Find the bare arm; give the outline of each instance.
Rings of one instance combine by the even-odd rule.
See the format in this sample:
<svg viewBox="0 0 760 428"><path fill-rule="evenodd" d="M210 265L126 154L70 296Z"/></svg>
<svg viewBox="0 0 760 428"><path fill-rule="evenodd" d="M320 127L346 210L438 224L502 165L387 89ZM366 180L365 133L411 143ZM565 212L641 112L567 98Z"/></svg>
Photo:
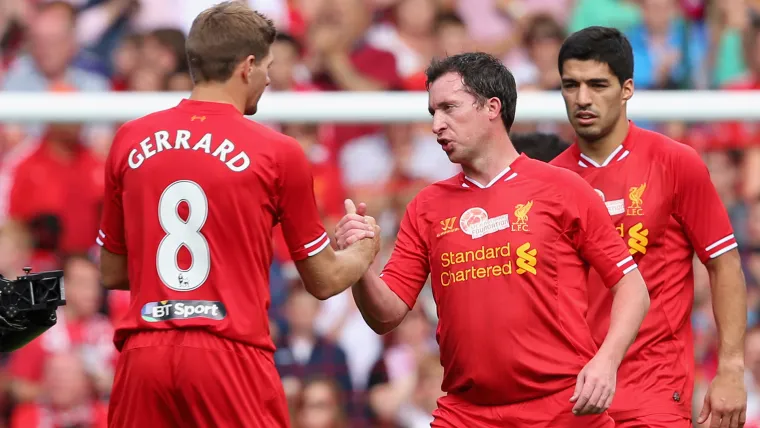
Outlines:
<svg viewBox="0 0 760 428"><path fill-rule="evenodd" d="M612 305L610 327L607 335L597 354L607 358L617 366L621 363L629 347L635 339L650 306L650 300L648 290L638 269L635 269L623 277L611 290L614 296Z"/></svg>
<svg viewBox="0 0 760 428"><path fill-rule="evenodd" d="M388 286L371 268L352 289L353 295L357 305L365 321L376 334L385 334L396 328L403 320L410 309L402 299L388 287Z"/></svg>
<svg viewBox="0 0 760 428"><path fill-rule="evenodd" d="M720 256L710 260L706 265L710 280L714 315L719 337L719 355L718 372L734 372L743 374L744 368L744 345L747 320L747 300L745 280L741 267L738 250L734 249Z"/></svg>
<svg viewBox="0 0 760 428"><path fill-rule="evenodd" d="M115 254L101 247L100 260L101 280L104 288L111 290L129 290L129 283L127 265L127 259L126 255Z"/></svg>
<svg viewBox="0 0 760 428"><path fill-rule="evenodd" d="M319 299L324 300L342 292L357 282L368 269L379 249L379 229L373 222L372 226L376 231L363 230L364 234L360 240L342 250L335 251L329 246L316 255L295 262L307 291Z"/></svg>

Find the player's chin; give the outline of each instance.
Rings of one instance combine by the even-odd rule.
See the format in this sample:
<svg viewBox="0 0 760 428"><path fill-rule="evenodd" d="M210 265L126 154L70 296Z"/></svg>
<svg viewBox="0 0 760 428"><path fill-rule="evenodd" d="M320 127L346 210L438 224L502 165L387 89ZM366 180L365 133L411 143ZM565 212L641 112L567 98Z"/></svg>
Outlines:
<svg viewBox="0 0 760 428"><path fill-rule="evenodd" d="M254 104L250 106L247 106L245 111L244 114L248 116L254 115L257 111L257 104Z"/></svg>

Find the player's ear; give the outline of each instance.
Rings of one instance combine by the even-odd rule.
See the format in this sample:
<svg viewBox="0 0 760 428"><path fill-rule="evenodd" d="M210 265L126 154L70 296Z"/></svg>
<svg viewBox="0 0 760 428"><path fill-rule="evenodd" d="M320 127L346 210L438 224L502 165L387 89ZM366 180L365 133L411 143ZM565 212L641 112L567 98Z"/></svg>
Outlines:
<svg viewBox="0 0 760 428"><path fill-rule="evenodd" d="M628 79L623 83L622 88L622 99L625 103L626 102L631 99L634 93L634 84L632 79Z"/></svg>
<svg viewBox="0 0 760 428"><path fill-rule="evenodd" d="M492 120L499 119L501 115L502 104L500 99L496 97L490 97L486 102L485 108L487 108L489 119Z"/></svg>
<svg viewBox="0 0 760 428"><path fill-rule="evenodd" d="M249 55L241 62L241 72L246 83L248 83L253 77L254 71L256 66L255 55Z"/></svg>

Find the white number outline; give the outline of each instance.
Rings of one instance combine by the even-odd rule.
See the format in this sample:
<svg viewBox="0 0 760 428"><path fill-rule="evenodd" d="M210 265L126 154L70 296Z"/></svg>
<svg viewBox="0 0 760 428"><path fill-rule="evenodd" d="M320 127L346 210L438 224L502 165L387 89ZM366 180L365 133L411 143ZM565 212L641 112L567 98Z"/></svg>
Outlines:
<svg viewBox="0 0 760 428"><path fill-rule="evenodd" d="M211 266L210 250L208 241L202 231L208 217L209 205L207 196L200 185L190 180L178 180L166 187L162 193L158 205L158 218L162 229L165 233L156 251L156 268L158 276L167 288L177 291L185 292L196 290L206 282L210 274ZM198 265L202 270L204 262L200 257L205 256L206 269L201 279L196 279L193 285L185 280L186 287L182 282L182 274L190 272ZM173 268L167 268L167 263L162 263L162 255L166 256L166 250L161 250L170 244L171 237L179 237L180 241L173 249L173 255L172 259ZM177 261L178 253L183 246L190 252L192 260L190 267L186 270L180 269ZM200 239L203 247L199 253L195 252L188 243L187 239L188 233L192 237L197 235ZM178 208L182 201L187 203L189 212L186 222L178 215ZM178 221L180 225L167 226L168 221ZM203 217L197 222L193 220L196 212ZM176 227L186 227L186 230L176 230ZM171 275L176 275L176 282L172 281ZM177 195L172 195L172 192L181 192ZM166 215L171 210L171 217ZM189 186L183 189L178 186ZM171 232L168 227L175 229ZM167 273L166 269L173 269ZM194 275L187 279L192 280ZM173 199L165 199L173 196ZM170 202L172 207L167 206ZM190 223L197 223L197 226Z"/></svg>

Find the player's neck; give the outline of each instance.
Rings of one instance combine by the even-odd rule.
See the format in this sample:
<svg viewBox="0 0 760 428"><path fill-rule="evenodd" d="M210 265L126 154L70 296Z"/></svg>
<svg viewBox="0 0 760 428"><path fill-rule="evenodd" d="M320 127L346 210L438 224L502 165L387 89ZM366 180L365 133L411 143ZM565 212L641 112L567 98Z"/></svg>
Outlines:
<svg viewBox="0 0 760 428"><path fill-rule="evenodd" d="M485 144L485 150L475 159L469 163L461 165L464 173L469 178L484 185L490 182L514 162L520 156L517 152L506 134L503 137Z"/></svg>
<svg viewBox="0 0 760 428"><path fill-rule="evenodd" d="M215 83L202 83L196 85L193 89L190 98L192 100L230 104L232 104L242 115L245 109L245 99L240 95L241 91L234 90L225 84Z"/></svg>
<svg viewBox="0 0 760 428"><path fill-rule="evenodd" d="M597 140L592 141L588 141L578 136L577 142L581 152L599 164L603 164L607 159L625 140L629 131L629 123L626 117L621 117L621 119L611 132L605 136Z"/></svg>

